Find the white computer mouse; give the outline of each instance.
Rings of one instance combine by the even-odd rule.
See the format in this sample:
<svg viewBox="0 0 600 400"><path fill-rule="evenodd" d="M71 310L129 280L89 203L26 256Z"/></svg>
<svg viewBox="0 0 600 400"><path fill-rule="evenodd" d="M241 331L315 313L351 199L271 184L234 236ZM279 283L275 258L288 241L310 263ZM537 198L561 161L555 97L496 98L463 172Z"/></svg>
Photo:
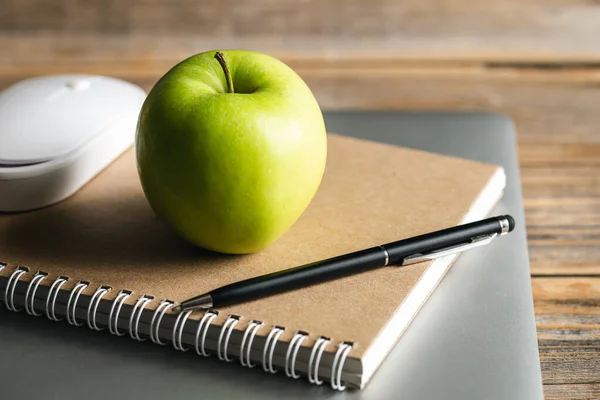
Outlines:
<svg viewBox="0 0 600 400"><path fill-rule="evenodd" d="M0 211L23 211L42 207L58 202L73 194L132 145L138 117L146 94L140 87L125 81L109 77L88 75L56 75L29 79L17 83L0 93Z"/></svg>

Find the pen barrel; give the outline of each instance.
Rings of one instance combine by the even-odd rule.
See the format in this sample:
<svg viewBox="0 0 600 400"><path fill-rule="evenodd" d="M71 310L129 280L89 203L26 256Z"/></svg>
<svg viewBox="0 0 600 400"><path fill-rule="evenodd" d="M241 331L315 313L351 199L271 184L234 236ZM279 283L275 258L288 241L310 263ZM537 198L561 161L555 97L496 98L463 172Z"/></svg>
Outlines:
<svg viewBox="0 0 600 400"><path fill-rule="evenodd" d="M494 233L501 234L502 228L499 217L493 217L487 219L442 230L382 245L389 252L390 265L400 264L408 257L417 254L422 254L437 250L470 242L473 238L489 235Z"/></svg>
<svg viewBox="0 0 600 400"><path fill-rule="evenodd" d="M216 307L248 301L324 282L371 269L384 266L387 260L387 255L381 247L376 247L357 252L277 272L238 282L213 290L210 294Z"/></svg>

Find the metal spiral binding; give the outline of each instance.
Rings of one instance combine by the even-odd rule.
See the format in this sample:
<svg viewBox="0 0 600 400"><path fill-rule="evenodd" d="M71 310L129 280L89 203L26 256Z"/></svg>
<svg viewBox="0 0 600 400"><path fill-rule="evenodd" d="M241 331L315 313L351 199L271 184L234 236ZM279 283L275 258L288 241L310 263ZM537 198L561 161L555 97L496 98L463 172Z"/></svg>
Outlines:
<svg viewBox="0 0 600 400"><path fill-rule="evenodd" d="M329 338L319 337L313 346L309 360L308 367L308 378L309 382L318 385L322 385L323 381L319 379L318 372L321 358L324 351L326 347L330 340ZM315 361L313 366L313 360Z"/></svg>
<svg viewBox="0 0 600 400"><path fill-rule="evenodd" d="M69 297L67 305L67 309L66 314L68 323L75 326L79 326L83 325L83 321L82 323L77 322L76 317L76 305L81 294L83 290L84 290L89 286L89 282L80 281L76 285L72 290ZM71 306L73 298L74 300L73 306Z"/></svg>
<svg viewBox="0 0 600 400"><path fill-rule="evenodd" d="M277 370L273 368L273 357L274 351L277 341L279 337L284 332L285 328L274 326L267 337L263 351L263 355L262 359L263 369L267 372L269 372L273 374L277 372ZM266 357L268 352L268 358Z"/></svg>
<svg viewBox="0 0 600 400"><path fill-rule="evenodd" d="M96 323L96 317L98 306L101 301L103 296L107 294L111 289L111 287L105 285L101 285L96 291L93 295L90 301L87 312L87 324L89 328L93 330L100 331L105 328L99 327Z"/></svg>
<svg viewBox="0 0 600 400"><path fill-rule="evenodd" d="M303 332L297 332L289 343L285 361L285 370L286 376L295 379L297 379L301 376L295 372L295 365L298 352L302 342L307 338L307 334Z"/></svg>
<svg viewBox="0 0 600 400"><path fill-rule="evenodd" d="M335 390L342 391L346 389L346 386L342 384L341 377L346 358L352 347L350 343L343 342L338 345L338 349L335 355L331 371L331 387Z"/></svg>
<svg viewBox="0 0 600 400"><path fill-rule="evenodd" d="M17 309L14 305L14 293L17 283L21 276L27 273L29 269L25 267L18 267L10 276L6 287L4 296L7 309L14 312L19 312L23 309ZM8 296L10 292L10 297Z"/></svg>
<svg viewBox="0 0 600 400"><path fill-rule="evenodd" d="M257 332L263 324L263 322L257 321L252 321L245 330L240 347L240 361L241 365L249 368L253 368L256 366L251 363L250 354L251 349L254 338ZM248 342L246 345L246 340L248 337ZM244 352L245 354L245 360L244 357Z"/></svg>
<svg viewBox="0 0 600 400"><path fill-rule="evenodd" d="M118 332L118 323L120 311L124 303L129 297L133 292L126 290L121 290L114 300L109 313L108 324L108 329L111 334L118 336L122 336L127 332ZM113 316L116 308L116 314ZM114 318L114 327L113 324L113 320Z"/></svg>
<svg viewBox="0 0 600 400"><path fill-rule="evenodd" d="M218 341L217 348L218 352L217 352L219 359L230 363L234 359L228 357L227 353L227 349L229 341L233 328L239 321L240 317L235 315L231 315L224 324L221 329ZM225 339L223 345L221 344L225 335Z"/></svg>
<svg viewBox="0 0 600 400"><path fill-rule="evenodd" d="M183 347L182 339L183 329L188 319L192 312L193 311L188 311L184 313L179 313L174 326L172 334L172 343L174 348L179 351L187 351L190 349Z"/></svg>
<svg viewBox="0 0 600 400"><path fill-rule="evenodd" d="M41 316L44 312L36 312L34 306L35 293L36 293L41 281L45 279L48 274L40 271L41 272L37 272L30 282L27 289L25 297L25 308L26 312L30 315L36 316Z"/></svg>
<svg viewBox="0 0 600 400"><path fill-rule="evenodd" d="M174 306L174 302L169 300L163 300L156 309L153 315L150 325L150 338L153 343L160 345L166 345L167 343L162 341L159 336L159 330L160 324L166 312ZM154 324L156 320L156 325Z"/></svg>
<svg viewBox="0 0 600 400"><path fill-rule="evenodd" d="M129 322L129 332L131 338L139 341L143 341L146 339L139 336L139 324L140 318L146 305L153 300L153 296L145 295L138 299L134 306ZM133 323L135 319L135 324Z"/></svg>
<svg viewBox="0 0 600 400"><path fill-rule="evenodd" d="M341 391L346 388L342 381L342 374L346 360L352 348L352 343L342 342L338 346L334 356L331 371L331 388ZM319 379L319 368L323 353L330 342L329 338L321 336L313 344L308 363L308 379L310 383L320 385L324 382ZM245 329L240 346L239 358L241 365L250 368L255 367L250 358L253 341L257 333L264 324L260 321L251 321ZM262 365L265 372L276 373L273 363L274 352L279 338L285 331L285 327L273 326L267 336L262 353ZM297 379L301 376L295 371L296 360L300 348L309 335L305 332L296 332L288 345L285 361L285 372L288 377ZM229 362L234 360L228 356L228 346L231 335L240 318L236 315L230 315L221 328L217 345L217 352L219 359ZM207 333L211 324L218 315L217 311L209 310L201 318L196 329L195 346L196 353L205 357L210 356L205 347ZM118 330L119 317L122 307L133 292L128 290L121 290L112 302L108 318L108 329L112 335L122 336L126 333ZM154 298L147 294L137 299L129 319L129 333L132 339L143 341L139 333L140 318L145 308ZM163 300L155 310L150 325L150 338L155 344L166 345L160 338L160 325L164 315L176 304L170 300ZM45 314L51 320L60 321L55 312L56 300L61 289L70 279L65 276L58 276L50 287L46 300ZM25 267L18 267L10 275L5 289L4 300L8 309L15 312L23 310L15 308L14 295L18 281L30 270ZM40 316L45 312L36 312L34 305L35 295L40 284L49 274L39 271L30 280L25 296L25 310L29 315ZM69 323L79 327L85 323L76 321L77 303L82 292L89 286L89 282L79 281L72 290L67 303L66 316ZM96 321L98 307L104 296L112 289L108 286L102 285L92 295L87 311L87 324L90 329L101 330ZM178 314L172 333L172 341L174 348L180 351L187 351L183 344L183 331L192 311ZM8 265L0 263L0 272Z"/></svg>
<svg viewBox="0 0 600 400"><path fill-rule="evenodd" d="M69 278L64 276L58 276L51 286L46 301L46 316L51 320L55 321L59 321L62 319L56 317L55 312L55 305L57 297L61 287L67 282Z"/></svg>
<svg viewBox="0 0 600 400"><path fill-rule="evenodd" d="M0 262L0 273L7 265L6 263Z"/></svg>
<svg viewBox="0 0 600 400"><path fill-rule="evenodd" d="M198 355L203 355L205 358L211 355L205 351L205 341L208 329L212 321L218 316L218 312L209 310L205 314L200 321L197 330L195 340L195 349ZM200 349L198 345L201 331L202 331L201 344Z"/></svg>

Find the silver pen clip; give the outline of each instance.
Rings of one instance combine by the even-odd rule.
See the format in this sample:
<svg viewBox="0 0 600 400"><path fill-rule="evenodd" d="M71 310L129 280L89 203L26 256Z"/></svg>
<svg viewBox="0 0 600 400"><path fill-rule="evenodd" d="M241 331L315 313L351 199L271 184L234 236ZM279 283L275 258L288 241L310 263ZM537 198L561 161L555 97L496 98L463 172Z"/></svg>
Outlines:
<svg viewBox="0 0 600 400"><path fill-rule="evenodd" d="M406 257L401 264L403 266L439 258L454 254L488 244L499 234L495 233L494 234L473 238L472 237L471 242L433 251L426 254L419 253Z"/></svg>

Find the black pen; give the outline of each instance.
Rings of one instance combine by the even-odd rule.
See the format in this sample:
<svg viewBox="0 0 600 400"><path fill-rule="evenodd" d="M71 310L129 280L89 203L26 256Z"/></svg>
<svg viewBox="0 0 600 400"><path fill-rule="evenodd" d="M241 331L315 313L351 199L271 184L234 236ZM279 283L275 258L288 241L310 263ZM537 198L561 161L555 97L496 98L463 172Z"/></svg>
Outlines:
<svg viewBox="0 0 600 400"><path fill-rule="evenodd" d="M173 309L176 313L190 310L215 308L245 302L339 278L368 270L391 265L406 265L450 255L489 243L494 238L499 235L504 235L513 230L516 221L509 214L490 218L390 243L312 263L264 275L230 284L185 301Z"/></svg>

